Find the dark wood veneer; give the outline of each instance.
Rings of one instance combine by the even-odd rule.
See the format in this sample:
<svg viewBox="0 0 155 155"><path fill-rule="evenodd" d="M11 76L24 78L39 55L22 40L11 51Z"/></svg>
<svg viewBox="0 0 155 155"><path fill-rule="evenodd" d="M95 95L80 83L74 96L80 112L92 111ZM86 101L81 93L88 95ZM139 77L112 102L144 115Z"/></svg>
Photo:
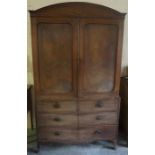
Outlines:
<svg viewBox="0 0 155 155"><path fill-rule="evenodd" d="M36 102L36 107L38 142L82 143L98 140L110 140L116 143L117 135L120 101L119 94L119 89L121 65L121 56L123 32L123 23L125 14L104 6L87 3L76 2L74 3L63 3L45 7L34 11L30 11L31 16L32 32L33 57L34 79Z"/></svg>

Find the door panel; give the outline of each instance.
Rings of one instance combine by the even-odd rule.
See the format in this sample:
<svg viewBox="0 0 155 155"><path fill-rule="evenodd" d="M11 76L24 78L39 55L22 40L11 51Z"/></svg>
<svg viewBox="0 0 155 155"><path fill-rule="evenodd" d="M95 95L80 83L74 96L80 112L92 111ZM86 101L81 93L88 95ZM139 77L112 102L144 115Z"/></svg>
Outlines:
<svg viewBox="0 0 155 155"><path fill-rule="evenodd" d="M82 40L80 46L81 46L80 51L80 88L83 93L97 93L95 94L109 92L113 91L115 83L115 63L117 47L117 25L116 25L112 23L105 22L102 20L92 20L86 21L88 20L82 20L80 24L81 24L80 28L80 32Z"/></svg>
<svg viewBox="0 0 155 155"><path fill-rule="evenodd" d="M38 66L39 72L39 87L41 95L46 95L67 94L71 94L76 93L76 71L77 73L76 66L76 62L72 60L76 60L76 48L74 47L76 43L75 38L76 31L75 24L70 21L60 20L52 20L52 22L48 20L46 22L45 18L43 21L39 21L38 28L37 26L38 40L38 52L39 62Z"/></svg>

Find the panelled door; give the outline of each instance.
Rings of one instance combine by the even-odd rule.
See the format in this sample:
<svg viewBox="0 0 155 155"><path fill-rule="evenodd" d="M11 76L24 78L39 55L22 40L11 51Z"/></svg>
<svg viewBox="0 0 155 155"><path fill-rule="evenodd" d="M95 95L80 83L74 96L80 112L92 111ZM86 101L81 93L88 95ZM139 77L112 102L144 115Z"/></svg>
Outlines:
<svg viewBox="0 0 155 155"><path fill-rule="evenodd" d="M40 17L35 21L37 25L37 30L32 32L37 33L37 51L37 55L38 59L34 59L38 62L34 62L37 64L38 72L35 74L39 74L36 77L38 82L37 87L38 85L38 91L39 95L54 96L54 95L59 96L59 95L72 96L76 96L77 94L77 42L78 24L74 20L63 18L64 19L60 19L42 18Z"/></svg>
<svg viewBox="0 0 155 155"><path fill-rule="evenodd" d="M80 95L98 95L100 94L113 92L115 85L115 74L116 68L115 68L117 48L118 30L118 23L115 21L103 19L81 19L80 22L80 60L79 87Z"/></svg>
<svg viewBox="0 0 155 155"><path fill-rule="evenodd" d="M37 25L37 31L33 31L37 34L36 40L37 44L37 54L38 59L34 58L36 64L38 69L36 80L38 88L37 88L39 95L43 95L56 96L62 95L71 97L72 96L76 97L86 95L96 95L106 93L110 93L115 90L115 86L116 80L115 73L118 66L116 61L115 61L118 54L117 43L119 32L119 25L118 21L113 20L101 19L76 19L66 18L60 19L42 18L40 17L35 21Z"/></svg>

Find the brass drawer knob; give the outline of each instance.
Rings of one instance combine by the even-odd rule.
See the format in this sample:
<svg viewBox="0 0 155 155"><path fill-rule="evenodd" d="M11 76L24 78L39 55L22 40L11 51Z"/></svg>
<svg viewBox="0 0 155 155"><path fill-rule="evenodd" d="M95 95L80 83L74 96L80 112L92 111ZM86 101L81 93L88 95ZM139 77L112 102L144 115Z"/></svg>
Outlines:
<svg viewBox="0 0 155 155"><path fill-rule="evenodd" d="M61 118L57 117L56 116L53 120L57 122L60 122L61 120Z"/></svg>
<svg viewBox="0 0 155 155"><path fill-rule="evenodd" d="M102 134L102 131L101 130L97 130L93 132L95 133L94 134L98 135Z"/></svg>
<svg viewBox="0 0 155 155"><path fill-rule="evenodd" d="M55 102L53 106L55 108L60 108L60 104L57 102Z"/></svg>
<svg viewBox="0 0 155 155"><path fill-rule="evenodd" d="M96 116L96 120L102 120L103 117L101 116Z"/></svg>
<svg viewBox="0 0 155 155"><path fill-rule="evenodd" d="M56 131L55 130L54 135L57 136L61 135L60 132Z"/></svg>
<svg viewBox="0 0 155 155"><path fill-rule="evenodd" d="M103 102L99 100L99 102L98 100L95 106L95 107L99 108L104 106L104 103Z"/></svg>

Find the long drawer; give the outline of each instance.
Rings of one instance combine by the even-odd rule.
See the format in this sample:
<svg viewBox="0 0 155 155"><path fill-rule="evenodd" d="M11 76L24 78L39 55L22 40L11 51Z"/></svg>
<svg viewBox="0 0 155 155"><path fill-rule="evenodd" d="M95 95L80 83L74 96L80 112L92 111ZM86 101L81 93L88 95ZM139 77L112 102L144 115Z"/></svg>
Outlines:
<svg viewBox="0 0 155 155"><path fill-rule="evenodd" d="M102 140L111 139L111 140L115 138L116 138L117 128L117 126L112 125L110 126L100 126L91 128L87 128L81 129L79 131L79 141L82 142L88 142L96 140Z"/></svg>
<svg viewBox="0 0 155 155"><path fill-rule="evenodd" d="M45 127L41 127L43 128L38 128L38 135L39 141L44 142L44 141L46 142L50 141L51 142L57 142L68 141L72 142L70 141L76 141L77 139L77 130L75 129L61 129L57 128Z"/></svg>
<svg viewBox="0 0 155 155"><path fill-rule="evenodd" d="M104 99L104 100L88 101L79 101L79 112L82 113L90 113L94 112L97 113L95 112L110 111L117 111L118 107L117 100L113 99Z"/></svg>
<svg viewBox="0 0 155 155"><path fill-rule="evenodd" d="M38 120L37 123L39 127L42 126L54 126L58 127L63 126L72 126L77 127L78 122L77 121L78 118L77 115L67 114L48 114L38 113L37 116L38 119L36 120Z"/></svg>
<svg viewBox="0 0 155 155"><path fill-rule="evenodd" d="M38 103L37 104L37 111L43 113L68 113L70 112L75 113L77 110L77 102L75 101L42 101Z"/></svg>
<svg viewBox="0 0 155 155"><path fill-rule="evenodd" d="M112 124L110 125L115 124L119 123L117 122L118 120L117 112L103 112L101 113L95 114L91 114L79 115L79 127L81 127L89 125L97 125L108 124Z"/></svg>

